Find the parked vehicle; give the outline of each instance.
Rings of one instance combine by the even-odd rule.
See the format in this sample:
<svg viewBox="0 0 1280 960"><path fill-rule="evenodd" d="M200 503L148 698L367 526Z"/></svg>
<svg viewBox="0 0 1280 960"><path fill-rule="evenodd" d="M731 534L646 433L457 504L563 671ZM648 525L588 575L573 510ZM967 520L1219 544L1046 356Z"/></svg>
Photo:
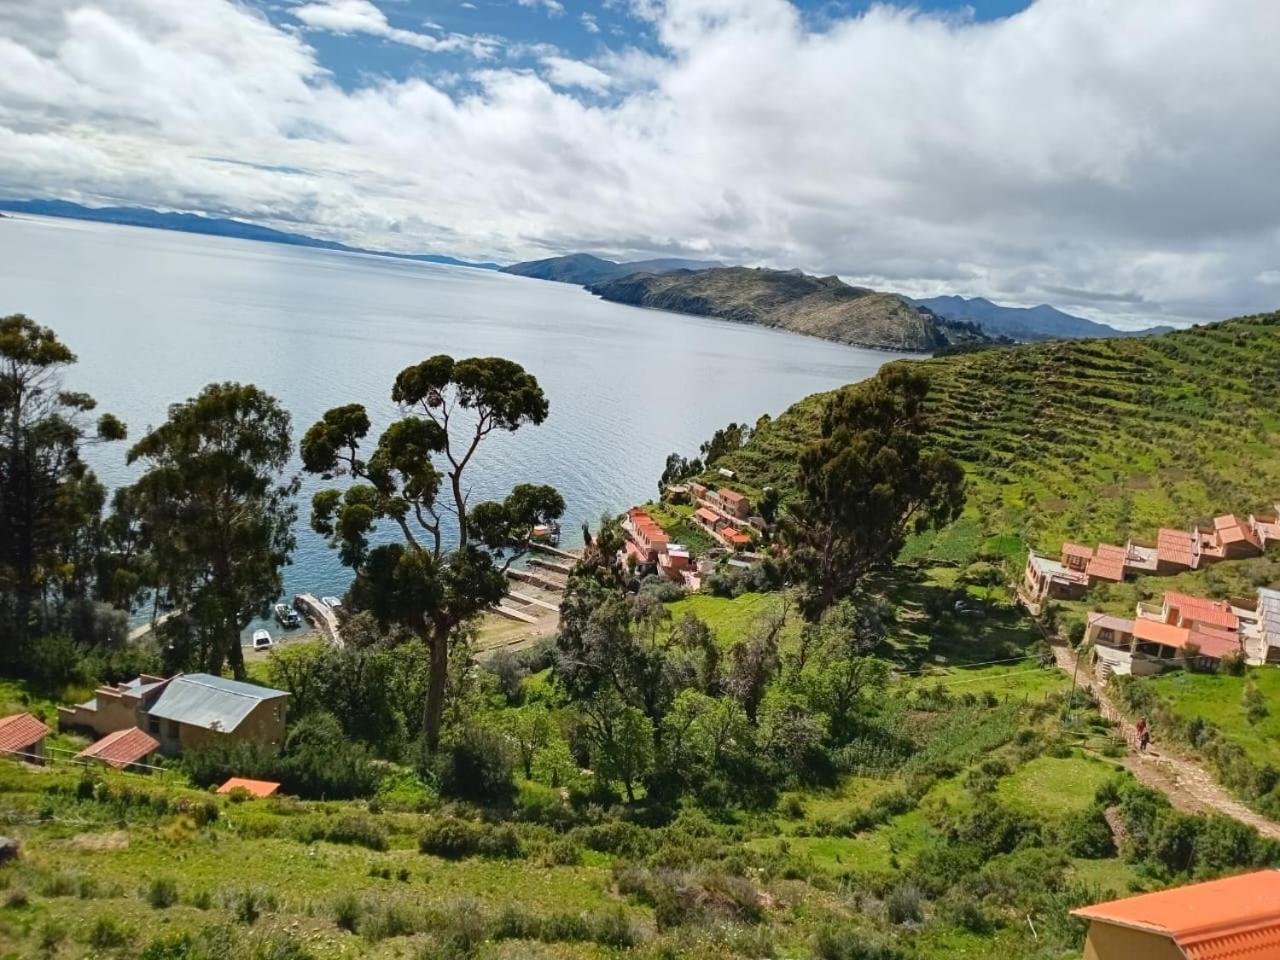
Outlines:
<svg viewBox="0 0 1280 960"><path fill-rule="evenodd" d="M269 632L265 629L259 629L254 631L252 638L252 649L257 651L270 649L273 644L273 640Z"/></svg>

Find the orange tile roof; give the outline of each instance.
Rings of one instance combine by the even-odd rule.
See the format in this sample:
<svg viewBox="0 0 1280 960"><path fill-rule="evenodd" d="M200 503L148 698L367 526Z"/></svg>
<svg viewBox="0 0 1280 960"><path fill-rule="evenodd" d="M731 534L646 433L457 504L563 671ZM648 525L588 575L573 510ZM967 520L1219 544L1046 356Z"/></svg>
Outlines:
<svg viewBox="0 0 1280 960"><path fill-rule="evenodd" d="M705 507L700 507L695 513L696 516L710 523L714 523L720 520L720 516L710 509Z"/></svg>
<svg viewBox="0 0 1280 960"><path fill-rule="evenodd" d="M1133 636L1140 641L1150 642L1178 649L1185 645L1189 641L1190 631L1186 628L1139 616L1134 622Z"/></svg>
<svg viewBox="0 0 1280 960"><path fill-rule="evenodd" d="M8 716L0 719L0 753L24 753L41 739L50 733L50 728L30 712Z"/></svg>
<svg viewBox="0 0 1280 960"><path fill-rule="evenodd" d="M1222 543L1247 542L1256 547L1260 546L1259 541L1248 523L1235 515L1224 515L1214 519L1215 532Z"/></svg>
<svg viewBox="0 0 1280 960"><path fill-rule="evenodd" d="M1104 544L1100 543L1095 553L1096 558L1117 559L1123 562L1128 559L1128 551L1126 547L1110 544Z"/></svg>
<svg viewBox="0 0 1280 960"><path fill-rule="evenodd" d="M1104 903L1071 911L1076 916L1170 937L1190 960L1271 960L1280 955L1280 871L1264 870L1232 877Z"/></svg>
<svg viewBox="0 0 1280 960"><path fill-rule="evenodd" d="M745 495L726 488L720 488L717 493L720 498L735 504L746 500Z"/></svg>
<svg viewBox="0 0 1280 960"><path fill-rule="evenodd" d="M1194 563L1193 537L1189 532L1167 528L1161 528L1158 533L1157 540L1157 559L1167 562L1189 567Z"/></svg>
<svg viewBox="0 0 1280 960"><path fill-rule="evenodd" d="M268 797L275 793L280 787L280 783L236 777L231 777L215 791L219 794L228 794L237 789L242 789L256 797Z"/></svg>
<svg viewBox="0 0 1280 960"><path fill-rule="evenodd" d="M1190 628L1189 641L1197 645L1202 655L1216 659L1227 655L1240 653L1242 649L1239 636L1229 631L1197 624Z"/></svg>
<svg viewBox="0 0 1280 960"><path fill-rule="evenodd" d="M136 763L159 748L159 741L139 728L132 727L109 734L76 755L78 759L97 759L119 769Z"/></svg>
<svg viewBox="0 0 1280 960"><path fill-rule="evenodd" d="M1065 556L1079 557L1085 559L1089 559L1093 557L1093 550L1085 546L1071 542L1064 542L1061 553Z"/></svg>
<svg viewBox="0 0 1280 960"><path fill-rule="evenodd" d="M1086 566L1086 574L1090 577L1117 582L1124 580L1124 560L1106 557L1100 555L1092 558Z"/></svg>
<svg viewBox="0 0 1280 960"><path fill-rule="evenodd" d="M1164 601L1166 608L1176 608L1183 620L1231 630L1237 629L1239 625L1239 618L1231 609L1230 605L1224 601L1216 600L1171 591L1165 594Z"/></svg>

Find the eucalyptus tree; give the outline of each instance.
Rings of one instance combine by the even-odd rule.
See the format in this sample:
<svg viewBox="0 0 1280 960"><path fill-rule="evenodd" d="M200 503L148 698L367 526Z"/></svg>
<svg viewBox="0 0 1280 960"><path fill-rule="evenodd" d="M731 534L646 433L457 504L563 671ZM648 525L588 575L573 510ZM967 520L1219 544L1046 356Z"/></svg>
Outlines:
<svg viewBox="0 0 1280 960"><path fill-rule="evenodd" d="M903 364L884 367L874 378L833 393L822 414L820 437L802 451L799 462L799 497L791 505L782 530L796 568L807 589L803 611L812 622L837 601L853 593L868 575L893 563L909 535L945 525L959 516L966 498L962 465L929 440L930 425L925 402L930 387L928 378Z"/></svg>
<svg viewBox="0 0 1280 960"><path fill-rule="evenodd" d="M469 474L482 443L496 431L509 432L544 422L550 406L536 379L518 364L500 357L457 360L440 354L399 372L390 395L401 416L384 430L368 456L361 449L372 426L364 406L353 404L332 408L306 432L300 447L305 470L328 479L343 475L353 480L345 489L325 488L312 497L312 527L327 538L356 575L348 598L354 608L371 612L381 623L402 625L426 640L429 655L427 691L423 708L423 731L428 753L438 749L447 690L451 642L461 634L459 629L506 594L506 569L525 550L535 526L560 518L565 502L552 486L517 483L502 501L469 503Z"/></svg>
<svg viewBox="0 0 1280 960"><path fill-rule="evenodd" d="M139 481L116 499L115 536L139 547L140 567L165 603L182 612L170 627L170 667L197 663L215 675L228 661L238 680L246 676L240 635L253 618L265 616L283 588L281 570L294 548L296 478L284 477L291 453L290 417L276 399L253 385L223 383L207 385L196 397L170 407L167 422L150 431L129 450L129 463L141 461L148 467Z"/></svg>
<svg viewBox="0 0 1280 960"><path fill-rule="evenodd" d="M125 426L111 414L103 414L93 426L88 415L97 407L91 395L62 390L62 373L77 360L72 351L49 329L20 314L0 318L0 616L5 642L0 657L12 663L39 624L37 603L65 590L82 591L92 567L84 561L94 550L84 539L95 530L102 504L102 488L80 456L87 443L124 439Z"/></svg>

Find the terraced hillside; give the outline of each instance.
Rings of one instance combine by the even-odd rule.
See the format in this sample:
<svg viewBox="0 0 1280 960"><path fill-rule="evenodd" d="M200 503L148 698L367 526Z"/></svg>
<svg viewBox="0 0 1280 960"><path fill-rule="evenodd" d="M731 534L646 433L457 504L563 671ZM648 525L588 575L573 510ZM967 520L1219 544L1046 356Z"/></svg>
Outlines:
<svg viewBox="0 0 1280 960"><path fill-rule="evenodd" d="M1219 512L1267 509L1280 498L1280 317L1279 313L1240 318L1151 338L1062 342L1021 346L919 361L932 377L931 405L938 441L964 463L971 482L968 507L962 519L926 542L910 544L907 553L962 561L980 552L1018 556L1026 544L1051 552L1066 538L1086 541L1152 538L1158 525L1206 521ZM794 488L796 451L816 434L824 394L808 397L759 430L745 448L723 461L752 490L773 484L786 494Z"/></svg>

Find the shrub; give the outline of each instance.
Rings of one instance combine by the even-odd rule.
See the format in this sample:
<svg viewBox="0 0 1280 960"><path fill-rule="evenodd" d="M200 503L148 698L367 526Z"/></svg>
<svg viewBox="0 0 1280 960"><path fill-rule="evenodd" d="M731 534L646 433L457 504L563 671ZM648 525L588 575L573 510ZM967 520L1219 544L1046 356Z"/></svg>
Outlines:
<svg viewBox="0 0 1280 960"><path fill-rule="evenodd" d="M89 931L85 941L88 945L97 949L113 949L125 946L131 939L131 933L112 917L104 916L96 919Z"/></svg>
<svg viewBox="0 0 1280 960"><path fill-rule="evenodd" d="M888 919L894 924L917 923L923 919L923 899L917 888L910 884L903 884L893 889L886 898L885 903Z"/></svg>
<svg viewBox="0 0 1280 960"><path fill-rule="evenodd" d="M938 904L938 914L941 920L951 926L979 934L987 932L991 926L991 921L986 915L979 900L968 893L957 891L947 895Z"/></svg>
<svg viewBox="0 0 1280 960"><path fill-rule="evenodd" d="M362 814L345 814L332 819L300 825L297 832L298 838L303 842L312 842L322 840L333 843L361 846L372 850L383 851L387 849L388 841L386 828L378 821Z"/></svg>
<svg viewBox="0 0 1280 960"><path fill-rule="evenodd" d="M442 794L479 803L505 803L514 795L513 760L508 742L499 732L488 727L473 724L463 729L449 746L440 752L436 771Z"/></svg>
<svg viewBox="0 0 1280 960"><path fill-rule="evenodd" d="M276 907L276 899L270 892L254 888L244 888L233 893L229 902L229 909L237 921L246 925L253 925L263 913L273 911Z"/></svg>
<svg viewBox="0 0 1280 960"><path fill-rule="evenodd" d="M355 932L365 911L364 903L353 894L348 893L339 897L334 903L332 909L335 924L340 928L351 932Z"/></svg>
<svg viewBox="0 0 1280 960"><path fill-rule="evenodd" d="M1059 841L1070 856L1091 859L1102 859L1114 855L1116 851L1113 835L1101 807L1095 805L1086 810L1070 816L1065 819L1059 831Z"/></svg>
<svg viewBox="0 0 1280 960"><path fill-rule="evenodd" d="M433 855L448 859L458 859L475 854L479 845L479 827L469 822L453 817L441 817L428 822L419 839L419 848L422 853Z"/></svg>
<svg viewBox="0 0 1280 960"><path fill-rule="evenodd" d="M252 960L312 960L313 955L300 943L294 938L283 935L276 935L258 943L252 954Z"/></svg>
<svg viewBox="0 0 1280 960"><path fill-rule="evenodd" d="M152 880L147 889L146 900L155 909L166 909L176 903L178 899L178 891L176 883L172 878L164 877L157 877Z"/></svg>
<svg viewBox="0 0 1280 960"><path fill-rule="evenodd" d="M890 945L875 938L860 928L845 924L841 925L828 924L819 929L813 940L813 952L816 960L905 960L905 955Z"/></svg>

